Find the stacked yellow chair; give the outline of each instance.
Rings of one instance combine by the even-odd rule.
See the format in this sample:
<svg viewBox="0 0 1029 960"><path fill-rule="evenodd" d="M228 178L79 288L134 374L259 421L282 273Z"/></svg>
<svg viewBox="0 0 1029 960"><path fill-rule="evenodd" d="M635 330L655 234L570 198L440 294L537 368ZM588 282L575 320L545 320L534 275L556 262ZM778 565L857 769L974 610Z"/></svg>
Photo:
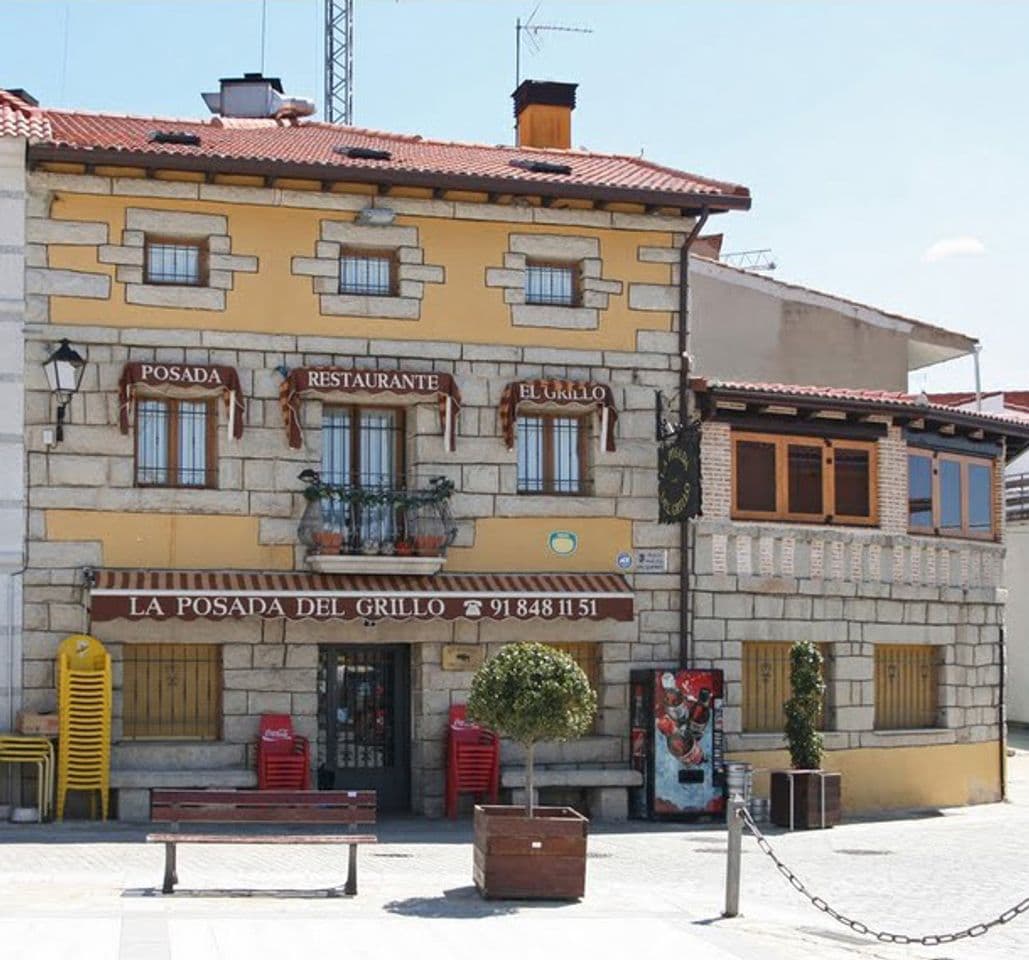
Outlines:
<svg viewBox="0 0 1029 960"><path fill-rule="evenodd" d="M107 820L109 794L112 697L111 658L100 641L90 635L71 635L59 647L57 662L59 729L57 792L57 820L63 820L67 790L100 791L102 819ZM91 808L95 816L95 793L91 798Z"/></svg>
<svg viewBox="0 0 1029 960"><path fill-rule="evenodd" d="M0 734L0 763L15 764L35 764L37 772L37 806L40 823L48 818L52 810L54 762L53 745L48 738L16 734Z"/></svg>

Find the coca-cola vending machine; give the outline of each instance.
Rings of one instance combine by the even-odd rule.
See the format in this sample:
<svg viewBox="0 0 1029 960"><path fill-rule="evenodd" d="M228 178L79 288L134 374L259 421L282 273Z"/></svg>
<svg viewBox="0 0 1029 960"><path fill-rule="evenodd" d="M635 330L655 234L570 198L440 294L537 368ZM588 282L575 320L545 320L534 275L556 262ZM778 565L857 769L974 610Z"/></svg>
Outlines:
<svg viewBox="0 0 1029 960"><path fill-rule="evenodd" d="M630 749L632 766L643 774L643 785L631 792L630 815L640 819L685 819L707 814L718 815L725 811L725 776L722 716L723 677L721 670L638 670L632 672L630 687Z"/></svg>

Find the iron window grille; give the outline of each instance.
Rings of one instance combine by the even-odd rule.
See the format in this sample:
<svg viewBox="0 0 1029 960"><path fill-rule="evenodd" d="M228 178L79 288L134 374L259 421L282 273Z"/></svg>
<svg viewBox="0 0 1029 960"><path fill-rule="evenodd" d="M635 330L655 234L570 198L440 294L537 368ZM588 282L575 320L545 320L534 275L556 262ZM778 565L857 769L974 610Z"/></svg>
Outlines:
<svg viewBox="0 0 1029 960"><path fill-rule="evenodd" d="M559 263L531 260L527 262L525 274L525 290L526 304L576 307L579 302L578 279L578 265L571 263Z"/></svg>
<svg viewBox="0 0 1029 960"><path fill-rule="evenodd" d="M340 259L339 292L345 294L371 296L394 296L396 287L395 276L395 262L392 253L357 251L344 251Z"/></svg>
<svg viewBox="0 0 1029 960"><path fill-rule="evenodd" d="M208 281L208 258L206 240L146 236L145 245L145 269L144 282L149 284L189 286L205 286Z"/></svg>
<svg viewBox="0 0 1029 960"><path fill-rule="evenodd" d="M585 493L586 436L585 419L580 416L561 416L543 414L532 416L519 416L517 423L517 491L521 494L557 494L572 495Z"/></svg>
<svg viewBox="0 0 1029 960"><path fill-rule="evenodd" d="M215 487L217 478L216 459L217 418L215 402L211 399L192 401L177 399L139 398L136 405L135 482L136 486L155 486L192 488Z"/></svg>

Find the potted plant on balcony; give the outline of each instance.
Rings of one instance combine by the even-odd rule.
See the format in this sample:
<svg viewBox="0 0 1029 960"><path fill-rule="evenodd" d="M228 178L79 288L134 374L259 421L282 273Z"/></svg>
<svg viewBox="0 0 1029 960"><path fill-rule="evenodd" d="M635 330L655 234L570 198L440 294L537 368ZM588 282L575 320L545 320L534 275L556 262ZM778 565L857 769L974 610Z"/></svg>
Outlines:
<svg viewBox="0 0 1029 960"><path fill-rule="evenodd" d="M597 699L584 672L567 654L538 643L517 643L508 646L480 667L473 679L467 710L469 717L522 744L526 752L526 806L476 805L474 812L474 846L473 879L481 894L487 898L523 898L578 899L584 895L588 820L570 807L536 807L533 770L535 744L540 741L572 739L587 732L596 712Z"/></svg>
<svg viewBox="0 0 1029 960"><path fill-rule="evenodd" d="M786 738L790 754L792 770L771 772L770 818L778 826L806 829L828 827L840 822L841 800L841 774L822 771L823 737L818 731L818 721L822 711L825 686L822 676L822 656L815 643L804 641L793 645L790 652L790 673L791 697L784 706Z"/></svg>
<svg viewBox="0 0 1029 960"><path fill-rule="evenodd" d="M307 504L298 529L299 539L319 555L339 555L343 539L343 530L333 522L331 514L326 512L325 504L334 498L332 486L323 483L318 473L309 469L304 471L298 476L305 484L303 494Z"/></svg>
<svg viewBox="0 0 1029 960"><path fill-rule="evenodd" d="M454 490L454 482L444 476L435 476L429 479L429 488L417 496L408 511L408 517L413 519L414 534L413 538L414 552L420 556L439 556L452 539L454 534L449 518L449 500Z"/></svg>

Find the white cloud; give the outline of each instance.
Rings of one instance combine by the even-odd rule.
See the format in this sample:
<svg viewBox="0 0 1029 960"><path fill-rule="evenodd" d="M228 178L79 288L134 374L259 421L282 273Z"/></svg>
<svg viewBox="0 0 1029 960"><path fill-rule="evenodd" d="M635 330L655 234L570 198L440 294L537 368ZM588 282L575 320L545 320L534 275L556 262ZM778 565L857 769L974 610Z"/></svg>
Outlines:
<svg viewBox="0 0 1029 960"><path fill-rule="evenodd" d="M956 257L982 255L986 253L986 248L982 241L976 237L970 236L960 236L940 239L927 248L922 257L922 263L932 263Z"/></svg>

